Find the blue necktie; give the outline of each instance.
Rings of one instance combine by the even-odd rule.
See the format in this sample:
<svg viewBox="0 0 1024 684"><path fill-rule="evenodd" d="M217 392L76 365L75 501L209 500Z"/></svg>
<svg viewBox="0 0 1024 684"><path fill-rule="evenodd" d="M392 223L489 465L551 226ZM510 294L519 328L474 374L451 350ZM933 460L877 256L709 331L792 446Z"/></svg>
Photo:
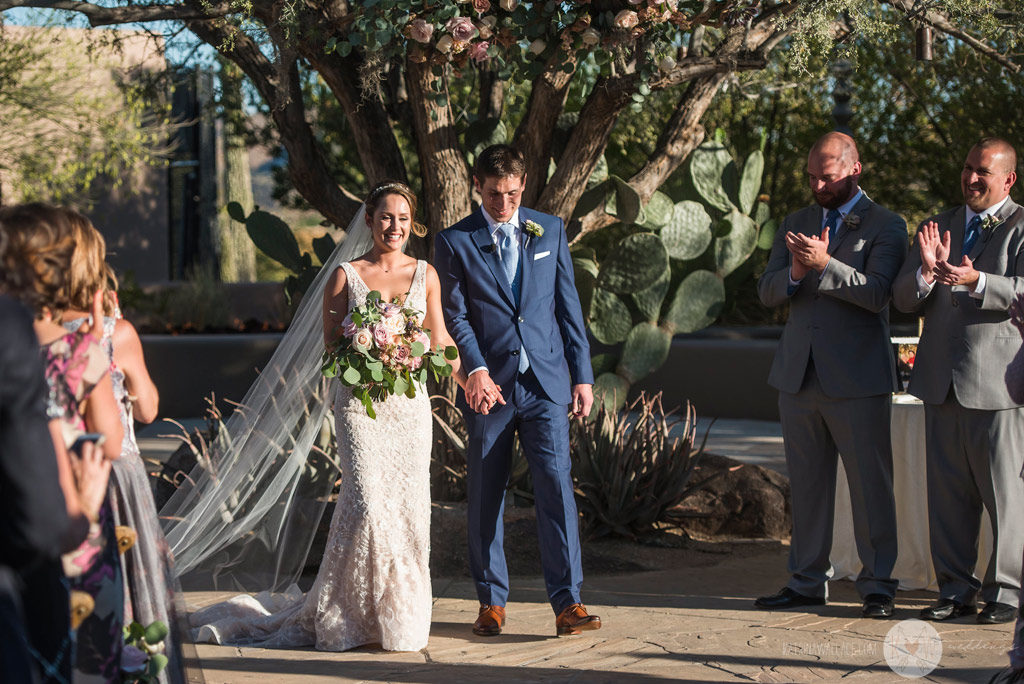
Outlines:
<svg viewBox="0 0 1024 684"><path fill-rule="evenodd" d="M519 303L522 278L522 271L520 255L520 246L515 234L515 228L511 223L499 224L501 235L499 246L503 268L517 304ZM521 344L518 368L520 373L525 372L530 367L525 348Z"/></svg>
<svg viewBox="0 0 1024 684"><path fill-rule="evenodd" d="M967 256L976 242L980 234L980 227L982 220L980 215L976 215L970 221L967 226L963 243L962 255Z"/></svg>
<svg viewBox="0 0 1024 684"><path fill-rule="evenodd" d="M825 227L827 227L829 231L829 239L830 245L834 242L837 236L839 223L841 218L841 214L838 209L830 209L826 216Z"/></svg>

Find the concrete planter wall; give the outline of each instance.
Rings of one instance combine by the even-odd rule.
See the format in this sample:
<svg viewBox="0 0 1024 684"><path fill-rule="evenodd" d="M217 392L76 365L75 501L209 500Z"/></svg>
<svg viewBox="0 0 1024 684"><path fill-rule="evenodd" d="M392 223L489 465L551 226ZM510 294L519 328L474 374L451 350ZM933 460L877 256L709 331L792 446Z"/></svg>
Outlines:
<svg viewBox="0 0 1024 684"><path fill-rule="evenodd" d="M664 393L666 406L674 406L690 399L701 416L771 420L778 420L777 392L767 385L767 376L777 344L778 328L712 329L697 334L677 337L673 342L668 361L658 372L634 386L634 394L644 391ZM161 394L160 417L195 417L205 414L205 398L214 392L218 399L241 400L260 369L265 366L282 336L278 333L258 334L194 335L171 336L145 334L142 339L146 361Z"/></svg>

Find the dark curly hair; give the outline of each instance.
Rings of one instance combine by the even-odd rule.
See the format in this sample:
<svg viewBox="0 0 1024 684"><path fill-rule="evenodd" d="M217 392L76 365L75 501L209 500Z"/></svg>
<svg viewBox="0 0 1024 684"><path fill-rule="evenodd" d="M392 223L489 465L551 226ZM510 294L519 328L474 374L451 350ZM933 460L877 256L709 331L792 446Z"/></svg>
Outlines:
<svg viewBox="0 0 1024 684"><path fill-rule="evenodd" d="M0 291L20 300L40 316L47 309L56 317L68 308L66 279L75 245L72 227L66 216L59 208L40 203L28 203L0 208Z"/></svg>

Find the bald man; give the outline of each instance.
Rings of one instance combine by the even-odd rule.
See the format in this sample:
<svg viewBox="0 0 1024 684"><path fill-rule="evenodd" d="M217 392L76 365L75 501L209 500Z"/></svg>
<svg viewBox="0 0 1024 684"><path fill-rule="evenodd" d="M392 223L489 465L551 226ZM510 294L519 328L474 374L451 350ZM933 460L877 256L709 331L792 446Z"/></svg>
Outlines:
<svg viewBox="0 0 1024 684"><path fill-rule="evenodd" d="M807 159L808 180L815 203L786 217L778 230L766 269L758 284L759 297L767 307L790 305L788 319L770 372L769 383L779 390L779 406L792 499L793 526L789 566L791 579L778 594L758 598L754 605L767 609L786 609L825 604L827 598L838 456L842 457L849 484L856 545L863 567L855 584L863 600L861 615L872 618L890 618L897 584L891 576L897 552L890 432L891 394L897 385L887 312L892 283L906 255L908 239L904 220L870 200L859 187L861 165L856 144L851 137L834 131L822 137L812 148Z"/></svg>
<svg viewBox="0 0 1024 684"><path fill-rule="evenodd" d="M972 147L962 168L961 183L966 204L926 220L918 229L916 245L893 286L894 305L902 311L923 313L924 325L908 390L924 402L926 419L927 478L931 554L940 590L939 602L921 612L922 619L943 620L976 614L978 594L986 603L976 620L984 625L1012 621L1019 598L1024 540L1024 481L1019 477L1024 463L1024 408L1008 391L1003 375L1022 343L1008 312L1012 303L1024 290L1024 210L1008 197L1016 178L1016 152L1006 141L987 137ZM975 574L982 509L990 514L995 540L983 582Z"/></svg>

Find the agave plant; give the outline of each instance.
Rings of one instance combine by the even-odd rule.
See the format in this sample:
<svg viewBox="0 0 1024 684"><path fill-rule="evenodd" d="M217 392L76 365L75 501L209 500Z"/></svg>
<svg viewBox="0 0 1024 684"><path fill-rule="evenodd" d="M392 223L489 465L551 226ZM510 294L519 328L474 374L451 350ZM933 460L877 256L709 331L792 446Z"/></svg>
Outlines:
<svg viewBox="0 0 1024 684"><path fill-rule="evenodd" d="M676 506L706 481L690 482L703 453L704 442L695 450L696 414L689 402L680 416L664 411L660 393L651 397L642 394L622 411L603 403L590 420L576 420L571 424L576 498L581 515L583 534L591 538L614 534L634 539L653 530L668 510ZM681 426L681 435L669 437L677 427Z"/></svg>

